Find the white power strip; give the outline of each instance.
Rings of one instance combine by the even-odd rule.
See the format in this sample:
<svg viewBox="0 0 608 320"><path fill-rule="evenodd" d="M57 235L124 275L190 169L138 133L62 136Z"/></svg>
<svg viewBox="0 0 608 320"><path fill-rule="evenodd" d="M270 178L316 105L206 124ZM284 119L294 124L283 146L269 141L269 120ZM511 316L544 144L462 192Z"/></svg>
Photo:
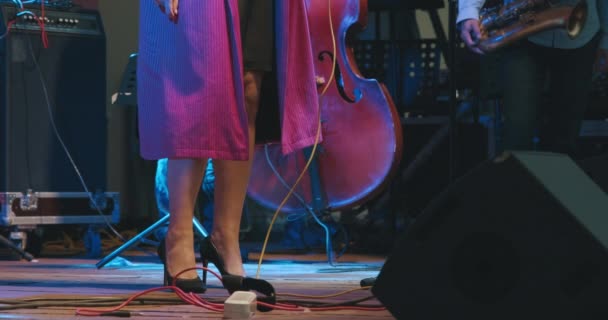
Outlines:
<svg viewBox="0 0 608 320"><path fill-rule="evenodd" d="M224 306L224 319L249 319L255 315L257 300L256 294L252 292L242 291L236 291L225 301Z"/></svg>

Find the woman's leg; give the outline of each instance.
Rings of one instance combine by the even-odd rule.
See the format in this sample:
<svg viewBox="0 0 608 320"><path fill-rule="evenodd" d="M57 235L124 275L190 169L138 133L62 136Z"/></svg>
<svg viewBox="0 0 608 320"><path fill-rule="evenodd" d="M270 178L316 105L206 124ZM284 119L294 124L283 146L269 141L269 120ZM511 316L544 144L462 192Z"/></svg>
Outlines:
<svg viewBox="0 0 608 320"><path fill-rule="evenodd" d="M249 140L249 161L214 160L215 178L215 190L214 199L215 203L213 225L211 236L213 242L224 261L227 272L237 275L244 275L239 244L239 234L241 217L251 170L255 140L255 121L259 105L260 91L263 73L255 71L246 71L244 77L244 82L246 105L248 116Z"/></svg>
<svg viewBox="0 0 608 320"><path fill-rule="evenodd" d="M193 237L193 224L192 224L195 201L200 188L207 161L204 159L171 159L168 161L167 182L169 193L169 200L170 214L169 225L165 239L166 248L167 270L172 277L183 270L189 268L195 267L196 260L195 259ZM182 274L178 278L190 279L197 278L196 269Z"/></svg>

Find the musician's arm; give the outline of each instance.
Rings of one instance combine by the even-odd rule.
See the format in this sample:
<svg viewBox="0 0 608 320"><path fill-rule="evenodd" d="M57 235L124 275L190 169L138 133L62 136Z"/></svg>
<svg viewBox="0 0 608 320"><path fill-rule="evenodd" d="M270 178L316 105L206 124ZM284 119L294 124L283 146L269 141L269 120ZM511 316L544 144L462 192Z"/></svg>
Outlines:
<svg viewBox="0 0 608 320"><path fill-rule="evenodd" d="M466 45L470 50L479 54L483 54L483 51L479 48L477 46L481 37L479 22L479 14L480 10L484 4L486 0L459 0L458 2L459 10L456 23L460 31L460 36Z"/></svg>
<svg viewBox="0 0 608 320"><path fill-rule="evenodd" d="M469 19L473 19L478 20L479 18L479 14L480 10L484 4L486 0L458 0L458 14L456 23ZM601 1L606 1L604 0L598 0Z"/></svg>

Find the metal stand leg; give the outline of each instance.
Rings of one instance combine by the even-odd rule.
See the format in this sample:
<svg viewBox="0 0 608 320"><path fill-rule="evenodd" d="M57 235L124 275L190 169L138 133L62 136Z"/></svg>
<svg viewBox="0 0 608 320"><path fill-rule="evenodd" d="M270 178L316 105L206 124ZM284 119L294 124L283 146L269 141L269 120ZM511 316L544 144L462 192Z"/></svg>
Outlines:
<svg viewBox="0 0 608 320"><path fill-rule="evenodd" d="M17 253L25 259L31 262L31 261L35 260L33 256L22 249L18 247L9 240L4 237L0 235L0 242L12 250Z"/></svg>
<svg viewBox="0 0 608 320"><path fill-rule="evenodd" d="M86 256L90 258L97 258L101 257L102 253L101 244L100 228L103 228L103 226L97 225L89 225L85 237L85 247L87 252Z"/></svg>
<svg viewBox="0 0 608 320"><path fill-rule="evenodd" d="M205 228L200 223L196 217L194 217L193 220L193 224L195 232L197 232L201 238L207 238L209 235Z"/></svg>
<svg viewBox="0 0 608 320"><path fill-rule="evenodd" d="M315 155L308 169L311 181L312 205L312 211L311 213L316 222L325 230L326 242L326 251L328 262L331 266L334 266L334 262L333 245L331 237L331 233L329 227L320 220L317 213L321 213L324 208L324 203L322 195L322 189L318 165ZM308 159L311 155L312 148L306 148L304 151L305 158Z"/></svg>
<svg viewBox="0 0 608 320"><path fill-rule="evenodd" d="M158 228L168 223L169 215L166 215L160 219L152 225L131 239L108 255L101 260L96 264L97 268L99 269L101 268L114 259L125 250L129 248L139 241L147 236ZM195 216L193 219L193 225L196 233L197 233L204 238L208 236L208 233L196 218Z"/></svg>

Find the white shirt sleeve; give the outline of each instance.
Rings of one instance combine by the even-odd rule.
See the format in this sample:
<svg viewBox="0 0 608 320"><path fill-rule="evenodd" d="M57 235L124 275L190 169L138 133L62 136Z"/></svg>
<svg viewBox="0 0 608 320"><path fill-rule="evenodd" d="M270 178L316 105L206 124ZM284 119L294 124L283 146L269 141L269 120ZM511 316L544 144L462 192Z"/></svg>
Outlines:
<svg viewBox="0 0 608 320"><path fill-rule="evenodd" d="M602 33L602 37L600 41L600 48L608 50L608 0L597 0L597 6L598 14L600 22L600 32Z"/></svg>
<svg viewBox="0 0 608 320"><path fill-rule="evenodd" d="M485 0L458 0L458 14L456 23L469 19L473 19L478 20L479 18L479 13L485 2ZM608 0L598 0L601 1L608 1Z"/></svg>

